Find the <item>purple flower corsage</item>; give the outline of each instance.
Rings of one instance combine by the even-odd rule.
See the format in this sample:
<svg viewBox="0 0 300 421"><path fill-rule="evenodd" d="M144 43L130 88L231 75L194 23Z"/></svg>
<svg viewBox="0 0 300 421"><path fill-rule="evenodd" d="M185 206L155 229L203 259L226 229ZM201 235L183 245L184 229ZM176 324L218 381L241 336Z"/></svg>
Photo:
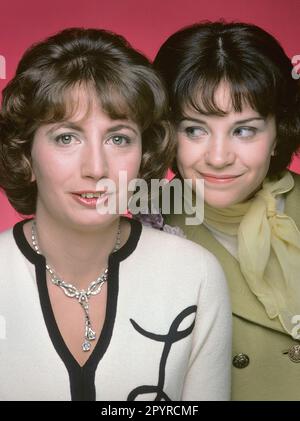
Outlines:
<svg viewBox="0 0 300 421"><path fill-rule="evenodd" d="M140 214L133 215L133 218L141 222L143 225L151 227L166 232L170 234L176 235L183 238L187 238L186 237L183 231L180 227L176 226L171 226L167 224L165 224L163 217L160 213L149 214L145 214L139 213Z"/></svg>

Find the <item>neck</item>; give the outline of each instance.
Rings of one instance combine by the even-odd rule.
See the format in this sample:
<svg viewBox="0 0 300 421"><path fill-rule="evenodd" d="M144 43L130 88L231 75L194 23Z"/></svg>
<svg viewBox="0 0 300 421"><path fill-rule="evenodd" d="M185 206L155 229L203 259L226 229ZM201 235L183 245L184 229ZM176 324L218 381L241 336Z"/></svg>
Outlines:
<svg viewBox="0 0 300 421"><path fill-rule="evenodd" d="M119 217L112 221L104 225L91 227L78 227L70 226L63 221L55 220L50 216L41 212L37 212L36 217L36 231L38 243L41 252L45 257L47 262L59 277L79 288L84 289L104 271L108 264L108 258L115 246L119 222ZM129 234L128 229L122 228L126 222L121 223L121 246L125 242ZM30 223L29 230L29 240L31 245L31 229L32 223Z"/></svg>

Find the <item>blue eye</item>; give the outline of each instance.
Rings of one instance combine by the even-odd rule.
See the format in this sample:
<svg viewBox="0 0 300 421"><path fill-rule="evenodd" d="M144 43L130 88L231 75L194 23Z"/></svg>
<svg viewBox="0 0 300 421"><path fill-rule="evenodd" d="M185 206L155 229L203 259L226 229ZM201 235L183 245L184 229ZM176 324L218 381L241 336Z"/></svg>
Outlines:
<svg viewBox="0 0 300 421"><path fill-rule="evenodd" d="M197 138L206 134L206 131L201 127L196 127L190 126L192 127L186 127L184 130L187 136L192 139Z"/></svg>
<svg viewBox="0 0 300 421"><path fill-rule="evenodd" d="M55 142L58 143L65 145L69 145L71 142L73 138L73 135L67 134L62 134L56 137L55 138Z"/></svg>
<svg viewBox="0 0 300 421"><path fill-rule="evenodd" d="M257 132L258 129L254 127L239 127L234 130L234 134L235 134L240 137L244 138L248 138L254 136Z"/></svg>

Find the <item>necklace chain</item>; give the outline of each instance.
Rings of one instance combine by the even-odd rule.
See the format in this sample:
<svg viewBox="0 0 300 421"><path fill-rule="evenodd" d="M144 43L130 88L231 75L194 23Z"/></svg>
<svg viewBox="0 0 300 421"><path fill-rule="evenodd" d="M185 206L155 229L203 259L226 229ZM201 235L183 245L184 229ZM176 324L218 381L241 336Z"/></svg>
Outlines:
<svg viewBox="0 0 300 421"><path fill-rule="evenodd" d="M51 280L53 284L61 288L67 297L76 298L83 309L85 318L85 326L84 341L82 344L82 350L86 352L91 350L91 341L96 339L96 333L92 328L89 313L89 300L91 296L99 294L105 281L107 281L108 275L108 268L105 269L104 272L99 275L96 280L91 282L86 290L78 290L75 286L70 283L65 282L62 278L58 277L57 275L50 265L46 263L46 269L50 275ZM38 254L42 254L37 241L36 224L35 220L32 221L32 244L35 250ZM117 251L120 247L120 220L119 222L118 229L114 248L113 252Z"/></svg>

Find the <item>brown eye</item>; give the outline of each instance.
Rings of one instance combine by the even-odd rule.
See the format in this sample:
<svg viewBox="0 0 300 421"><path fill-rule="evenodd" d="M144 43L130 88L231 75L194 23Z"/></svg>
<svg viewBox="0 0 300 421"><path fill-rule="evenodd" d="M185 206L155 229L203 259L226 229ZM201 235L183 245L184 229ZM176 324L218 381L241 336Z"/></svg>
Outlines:
<svg viewBox="0 0 300 421"><path fill-rule="evenodd" d="M197 138L206 134L206 132L204 128L200 127L196 127L190 126L192 127L186 127L184 130L187 136L192 139L195 138Z"/></svg>
<svg viewBox="0 0 300 421"><path fill-rule="evenodd" d="M257 132L257 128L253 127L239 127L234 130L234 134L242 138L246 138L253 137Z"/></svg>

